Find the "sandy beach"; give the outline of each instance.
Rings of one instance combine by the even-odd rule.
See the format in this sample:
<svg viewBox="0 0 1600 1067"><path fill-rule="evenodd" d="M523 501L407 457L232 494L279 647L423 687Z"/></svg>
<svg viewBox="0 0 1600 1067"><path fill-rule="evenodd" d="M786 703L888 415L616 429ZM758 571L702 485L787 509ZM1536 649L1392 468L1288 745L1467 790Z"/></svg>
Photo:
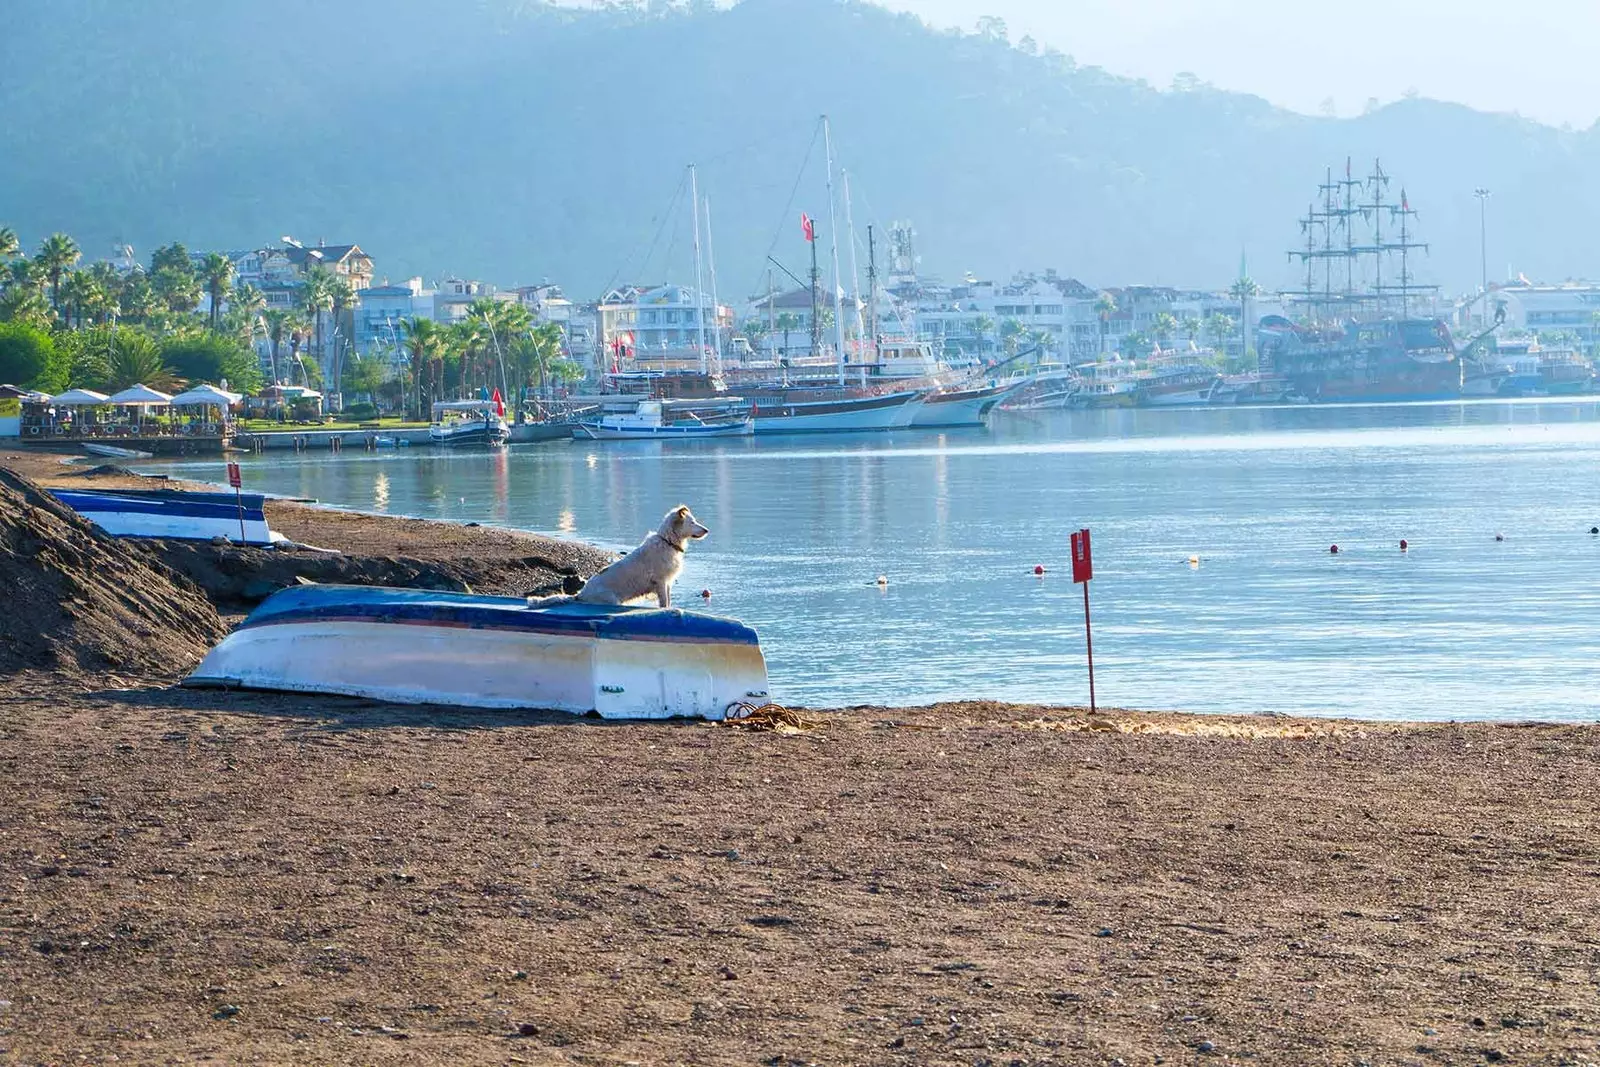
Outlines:
<svg viewBox="0 0 1600 1067"><path fill-rule="evenodd" d="M817 728L789 735L700 723L610 724L553 715L397 707L350 699L177 690L178 665L129 671L22 670L0 680L0 867L0 1060L15 1062L762 1064L1600 1064L1600 737L1588 726L1393 723L1144 713L982 703L816 710ZM490 586L589 572L605 554L531 535L273 504L271 524L291 537L371 559L472 560ZM52 458L0 456L0 464L34 479L79 478Z"/></svg>

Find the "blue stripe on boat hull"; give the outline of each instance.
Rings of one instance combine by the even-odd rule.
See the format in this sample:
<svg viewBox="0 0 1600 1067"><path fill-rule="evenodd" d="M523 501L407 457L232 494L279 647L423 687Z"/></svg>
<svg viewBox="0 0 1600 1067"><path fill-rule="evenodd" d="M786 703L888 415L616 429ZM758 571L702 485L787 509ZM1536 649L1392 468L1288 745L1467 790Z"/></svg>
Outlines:
<svg viewBox="0 0 1600 1067"><path fill-rule="evenodd" d="M281 590L259 605L238 628L316 622L360 622L465 629L485 629L595 637L607 640L650 641L707 644L760 645L755 631L736 620L671 609L580 604L565 604L548 608L530 608L524 599L357 586L308 586Z"/></svg>

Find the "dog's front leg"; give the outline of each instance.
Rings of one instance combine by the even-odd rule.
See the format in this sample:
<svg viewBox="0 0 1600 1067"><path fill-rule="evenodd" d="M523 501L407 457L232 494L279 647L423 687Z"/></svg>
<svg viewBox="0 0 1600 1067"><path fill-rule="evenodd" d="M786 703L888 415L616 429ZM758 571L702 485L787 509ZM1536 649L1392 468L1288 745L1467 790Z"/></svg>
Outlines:
<svg viewBox="0 0 1600 1067"><path fill-rule="evenodd" d="M656 593L659 608L665 609L671 607L670 585L663 585L657 588Z"/></svg>

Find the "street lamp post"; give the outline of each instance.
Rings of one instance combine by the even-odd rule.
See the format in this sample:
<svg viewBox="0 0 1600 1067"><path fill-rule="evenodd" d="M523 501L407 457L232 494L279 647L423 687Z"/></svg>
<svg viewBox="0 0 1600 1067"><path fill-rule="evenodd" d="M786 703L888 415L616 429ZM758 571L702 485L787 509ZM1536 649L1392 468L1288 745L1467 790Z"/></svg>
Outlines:
<svg viewBox="0 0 1600 1067"><path fill-rule="evenodd" d="M1484 187L1476 187L1473 194L1479 199L1480 207L1480 241L1481 277L1484 321L1489 318L1488 300L1486 244L1486 203L1491 193L1489 189Z"/></svg>

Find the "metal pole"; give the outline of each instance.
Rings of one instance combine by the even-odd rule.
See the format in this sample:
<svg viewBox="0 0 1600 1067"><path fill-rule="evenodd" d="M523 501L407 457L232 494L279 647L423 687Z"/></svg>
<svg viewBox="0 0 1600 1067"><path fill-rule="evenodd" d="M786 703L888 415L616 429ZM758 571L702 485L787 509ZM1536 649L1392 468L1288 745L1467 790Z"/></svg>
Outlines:
<svg viewBox="0 0 1600 1067"><path fill-rule="evenodd" d="M1085 623L1091 714L1096 714L1096 704L1090 618L1089 581L1083 581Z"/></svg>
<svg viewBox="0 0 1600 1067"><path fill-rule="evenodd" d="M700 374L705 375L708 370L705 346L705 331L701 268L700 223L699 203L695 165L691 164L689 168L693 219L693 238L695 293L695 314L697 329L697 342L698 368Z"/></svg>
<svg viewBox="0 0 1600 1067"><path fill-rule="evenodd" d="M1481 280L1484 317L1486 321L1489 313L1488 304L1486 241L1486 203L1490 193L1490 189L1479 187L1474 190L1474 195L1480 200L1480 234Z"/></svg>

